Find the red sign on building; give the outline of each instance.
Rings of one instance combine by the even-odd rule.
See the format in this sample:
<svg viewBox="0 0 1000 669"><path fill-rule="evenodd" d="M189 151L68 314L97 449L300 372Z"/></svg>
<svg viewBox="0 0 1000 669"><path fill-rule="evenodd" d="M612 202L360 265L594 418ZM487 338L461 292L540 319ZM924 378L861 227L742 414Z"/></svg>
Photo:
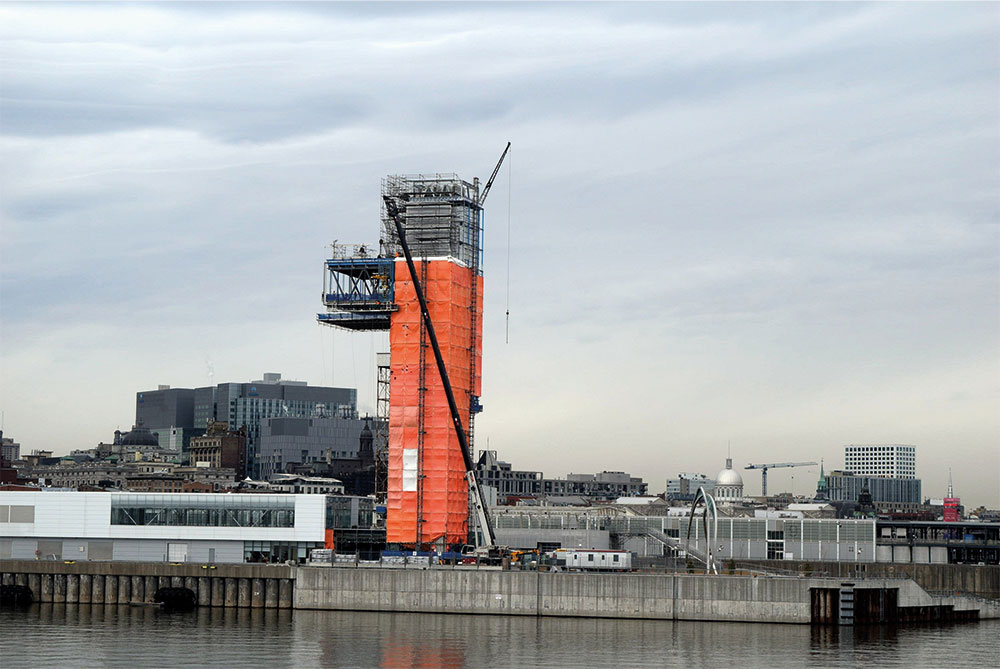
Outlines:
<svg viewBox="0 0 1000 669"><path fill-rule="evenodd" d="M948 497L950 498L944 498L943 520L947 522L957 522L960 520L959 515L959 511L960 499L958 498Z"/></svg>

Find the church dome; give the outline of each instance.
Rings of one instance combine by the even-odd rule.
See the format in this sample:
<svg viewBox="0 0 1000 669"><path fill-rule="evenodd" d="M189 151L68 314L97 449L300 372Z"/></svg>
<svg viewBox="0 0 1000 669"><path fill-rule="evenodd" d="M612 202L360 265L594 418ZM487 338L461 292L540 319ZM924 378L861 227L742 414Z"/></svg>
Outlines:
<svg viewBox="0 0 1000 669"><path fill-rule="evenodd" d="M716 486L743 486L743 480L741 476L736 470L732 469L732 460L727 458L727 464L726 468L720 471L716 478Z"/></svg>
<svg viewBox="0 0 1000 669"><path fill-rule="evenodd" d="M136 425L131 431L121 435L121 445L126 446L159 446L159 441L157 436L148 429L140 425Z"/></svg>

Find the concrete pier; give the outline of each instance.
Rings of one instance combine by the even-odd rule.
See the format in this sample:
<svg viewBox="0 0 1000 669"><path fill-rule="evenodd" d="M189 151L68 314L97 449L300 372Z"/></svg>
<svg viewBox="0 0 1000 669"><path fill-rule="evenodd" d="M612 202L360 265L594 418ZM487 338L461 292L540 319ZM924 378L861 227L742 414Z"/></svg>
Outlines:
<svg viewBox="0 0 1000 669"><path fill-rule="evenodd" d="M28 580L27 584L37 601L41 601L40 597L41 589L41 575L38 573L27 573Z"/></svg>
<svg viewBox="0 0 1000 669"><path fill-rule="evenodd" d="M251 588L250 579L244 578L238 578L238 598L237 605L241 608L249 608L251 604Z"/></svg>
<svg viewBox="0 0 1000 669"><path fill-rule="evenodd" d="M130 604L131 602L132 590L132 577L127 575L122 575L118 577L118 592L117 603L121 605Z"/></svg>
<svg viewBox="0 0 1000 669"><path fill-rule="evenodd" d="M194 590L197 594L199 607L206 607L211 606L211 599L212 591L210 581L207 577L201 577L197 579L197 584Z"/></svg>
<svg viewBox="0 0 1000 669"><path fill-rule="evenodd" d="M225 579L221 578L211 578L209 581L211 589L211 596L210 605L213 607L223 607L225 604Z"/></svg>
<svg viewBox="0 0 1000 669"><path fill-rule="evenodd" d="M265 595L264 588L264 580L259 578L251 579L251 608L263 608L264 606Z"/></svg>
<svg viewBox="0 0 1000 669"><path fill-rule="evenodd" d="M130 603L135 604L142 604L145 600L145 579L141 576L136 575L131 577L131 598Z"/></svg>
<svg viewBox="0 0 1000 669"><path fill-rule="evenodd" d="M79 603L79 594L80 576L77 574L68 574L66 577L66 603Z"/></svg>
<svg viewBox="0 0 1000 669"><path fill-rule="evenodd" d="M223 566L134 563L27 561L0 560L0 585L23 585L31 590L36 601L48 603L118 605L151 603L159 588L186 588L192 592L198 605L206 607L262 609L293 608L295 569L284 565L229 565Z"/></svg>
<svg viewBox="0 0 1000 669"><path fill-rule="evenodd" d="M39 601L45 603L51 603L53 599L54 578L53 574L42 574L41 581L41 589Z"/></svg>
<svg viewBox="0 0 1000 669"><path fill-rule="evenodd" d="M89 574L80 574L78 578L79 582L78 603L85 604L91 604L92 582L93 577Z"/></svg>
<svg viewBox="0 0 1000 669"><path fill-rule="evenodd" d="M105 578L105 584L104 589L105 593L104 602L106 605L117 604L118 592L118 575L107 575Z"/></svg>
<svg viewBox="0 0 1000 669"><path fill-rule="evenodd" d="M55 574L53 577L53 584L52 603L66 603L67 574Z"/></svg>
<svg viewBox="0 0 1000 669"><path fill-rule="evenodd" d="M278 608L278 598L280 586L280 580L272 579L268 579L266 580L262 580L265 591L264 600L264 608L273 609Z"/></svg>
<svg viewBox="0 0 1000 669"><path fill-rule="evenodd" d="M303 567L251 564L209 566L188 564L30 561L0 560L0 583L26 585L39 603L110 605L149 603L160 587L188 588L199 606L248 609L247 615L262 615L261 609L302 609L457 613L476 614L808 623L817 621L817 611L823 612L825 592L839 588L843 579L679 574L538 573L484 568L419 569L347 567ZM896 615L899 621L947 616L950 608L954 619L1000 618L1000 606L960 595L932 596L910 579L853 579L857 601L866 615Z"/></svg>

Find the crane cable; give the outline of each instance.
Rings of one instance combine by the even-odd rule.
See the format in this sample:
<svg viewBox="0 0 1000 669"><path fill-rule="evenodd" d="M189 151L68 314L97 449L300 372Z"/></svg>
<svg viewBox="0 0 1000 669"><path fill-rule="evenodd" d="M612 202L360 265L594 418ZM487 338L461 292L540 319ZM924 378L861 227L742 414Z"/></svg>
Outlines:
<svg viewBox="0 0 1000 669"><path fill-rule="evenodd" d="M511 234L511 177L512 149L507 159L508 173L508 191L507 224L507 241L506 294L505 329L505 343L509 345L510 287L510 256Z"/></svg>

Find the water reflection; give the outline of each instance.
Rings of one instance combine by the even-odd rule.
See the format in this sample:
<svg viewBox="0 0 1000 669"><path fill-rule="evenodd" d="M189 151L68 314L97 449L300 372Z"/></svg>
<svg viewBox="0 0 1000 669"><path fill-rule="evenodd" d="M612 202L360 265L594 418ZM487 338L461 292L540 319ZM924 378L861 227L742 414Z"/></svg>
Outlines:
<svg viewBox="0 0 1000 669"><path fill-rule="evenodd" d="M1000 631L997 621L946 626L836 628L790 625L448 615L206 608L184 613L167 614L154 607L38 604L20 610L0 609L0 663L4 669L44 666L76 667L197 666L216 665L286 667L559 667L604 666L655 667L679 665L801 667L851 666L867 663L880 666L913 665L913 657L928 665L952 664L993 666L997 635Z"/></svg>

